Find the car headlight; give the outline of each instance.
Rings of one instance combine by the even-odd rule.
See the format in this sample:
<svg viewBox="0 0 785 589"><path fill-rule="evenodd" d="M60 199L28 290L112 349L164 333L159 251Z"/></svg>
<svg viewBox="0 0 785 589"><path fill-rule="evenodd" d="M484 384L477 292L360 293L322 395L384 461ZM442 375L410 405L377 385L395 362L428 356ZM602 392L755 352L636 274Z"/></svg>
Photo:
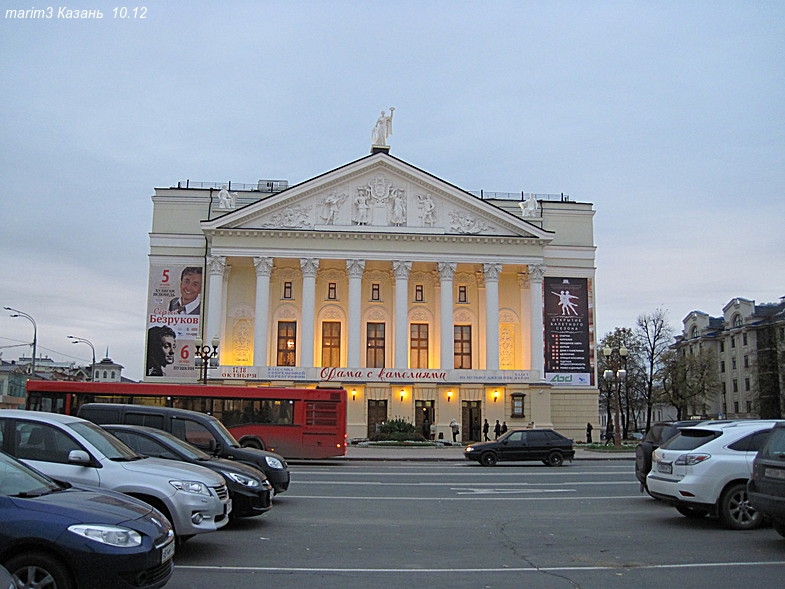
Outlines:
<svg viewBox="0 0 785 589"><path fill-rule="evenodd" d="M197 494L209 495L207 488L203 483L196 481L187 481L171 480L170 483L174 488L180 491Z"/></svg>
<svg viewBox="0 0 785 589"><path fill-rule="evenodd" d="M278 459L274 457L270 456L265 456L265 460L269 467L273 468L274 469L282 469L284 468L282 462Z"/></svg>
<svg viewBox="0 0 785 589"><path fill-rule="evenodd" d="M235 482L246 487L255 488L260 486L260 480L246 476L238 473L228 472L227 476Z"/></svg>
<svg viewBox="0 0 785 589"><path fill-rule="evenodd" d="M80 536L100 543L118 547L132 548L141 545L142 541L141 535L136 531L126 528L117 526L98 524L80 524L67 527L69 531Z"/></svg>
<svg viewBox="0 0 785 589"><path fill-rule="evenodd" d="M470 446L468 446L465 448L465 452L473 452L475 450L474 447Z"/></svg>

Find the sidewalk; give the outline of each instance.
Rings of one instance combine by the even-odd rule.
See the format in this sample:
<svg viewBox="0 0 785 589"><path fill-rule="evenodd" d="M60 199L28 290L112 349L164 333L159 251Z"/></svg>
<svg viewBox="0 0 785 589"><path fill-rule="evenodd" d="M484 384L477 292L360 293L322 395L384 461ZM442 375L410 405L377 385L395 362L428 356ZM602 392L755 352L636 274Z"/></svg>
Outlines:
<svg viewBox="0 0 785 589"><path fill-rule="evenodd" d="M337 461L349 460L368 461L465 461L462 446L428 446L418 447L382 446L363 446L349 445L345 456L331 459ZM574 461L589 460L599 461L608 460L635 460L635 450L617 452L592 451L577 446Z"/></svg>

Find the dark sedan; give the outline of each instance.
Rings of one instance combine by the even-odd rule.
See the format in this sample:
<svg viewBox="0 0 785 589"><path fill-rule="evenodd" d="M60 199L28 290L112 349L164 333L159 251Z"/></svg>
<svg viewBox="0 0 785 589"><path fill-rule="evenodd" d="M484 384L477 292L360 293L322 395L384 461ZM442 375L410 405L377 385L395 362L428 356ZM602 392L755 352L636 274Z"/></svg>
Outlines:
<svg viewBox="0 0 785 589"><path fill-rule="evenodd" d="M747 486L747 494L750 505L756 510L761 512L771 520L772 526L781 536L785 537L785 425L780 424L773 428L765 444L758 452L753 462L752 474Z"/></svg>
<svg viewBox="0 0 785 589"><path fill-rule="evenodd" d="M264 474L259 470L238 462L211 456L192 445L160 429L133 425L102 425L103 429L107 430L133 449L142 455L187 462L208 468L224 476L232 501L233 508L230 517L247 517L263 514L272 507L272 487Z"/></svg>
<svg viewBox="0 0 785 589"><path fill-rule="evenodd" d="M531 461L538 460L549 466L561 466L565 459L573 460L574 452L572 440L550 429L525 429L509 431L494 441L473 443L465 448L464 453L465 458L476 461L485 466L493 466L499 461Z"/></svg>
<svg viewBox="0 0 785 589"><path fill-rule="evenodd" d="M66 483L58 483L0 451L0 563L13 574L18 587L45 587L55 589L115 589L131 587L139 589L157 589L164 586L172 576L175 539L171 525L161 513L141 501L107 490L73 487Z"/></svg>

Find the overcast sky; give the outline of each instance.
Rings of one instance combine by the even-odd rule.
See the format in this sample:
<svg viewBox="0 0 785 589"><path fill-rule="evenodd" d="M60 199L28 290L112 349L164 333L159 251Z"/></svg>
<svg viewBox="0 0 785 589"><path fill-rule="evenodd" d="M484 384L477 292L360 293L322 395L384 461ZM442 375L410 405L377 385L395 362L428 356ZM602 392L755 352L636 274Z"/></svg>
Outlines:
<svg viewBox="0 0 785 589"><path fill-rule="evenodd" d="M371 130L381 110L395 106L394 132L389 141L392 155L467 190L569 194L572 199L595 204L597 336L661 307L675 328L695 308L716 316L737 295L762 303L779 301L785 287L785 1L559 1L370 0L207 2L149 1L143 19L114 19L111 3L94 0L67 9L100 9L105 18L80 20L53 18L12 20L6 10L39 7L35 4L1 1L0 26L0 138L0 168L3 185L0 303L32 314L38 326L38 352L58 360L91 361L89 346L69 344L67 334L85 337L125 367L124 376L140 380L144 358L145 312L153 190L181 180L250 183L269 178L298 183L369 154ZM5 361L30 353L31 323L0 315L0 350Z"/></svg>

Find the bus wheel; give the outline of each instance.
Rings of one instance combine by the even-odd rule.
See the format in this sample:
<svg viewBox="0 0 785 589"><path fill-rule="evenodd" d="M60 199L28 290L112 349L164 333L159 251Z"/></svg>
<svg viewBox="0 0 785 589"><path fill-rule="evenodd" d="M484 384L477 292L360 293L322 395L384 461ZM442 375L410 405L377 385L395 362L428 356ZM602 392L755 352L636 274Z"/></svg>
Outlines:
<svg viewBox="0 0 785 589"><path fill-rule="evenodd" d="M249 438L241 440L241 446L247 448L251 448L261 450L265 450L265 445L260 439L256 438Z"/></svg>

